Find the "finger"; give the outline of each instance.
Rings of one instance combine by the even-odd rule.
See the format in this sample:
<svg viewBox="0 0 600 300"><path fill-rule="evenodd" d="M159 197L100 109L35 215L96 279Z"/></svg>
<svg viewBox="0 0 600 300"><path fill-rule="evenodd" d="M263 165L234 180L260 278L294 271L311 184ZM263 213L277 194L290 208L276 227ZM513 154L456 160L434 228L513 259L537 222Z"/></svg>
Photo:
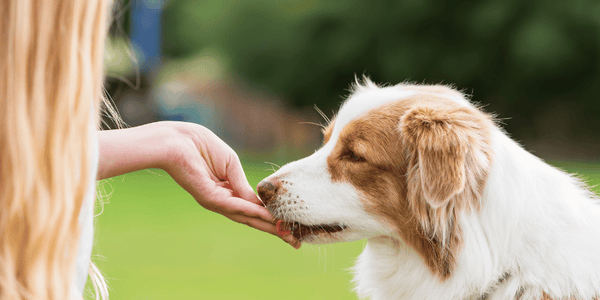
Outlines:
<svg viewBox="0 0 600 300"><path fill-rule="evenodd" d="M242 199L258 204L262 205L262 201L258 197L249 183L237 155L231 154L229 158L227 165L226 176L234 191L241 196Z"/></svg>
<svg viewBox="0 0 600 300"><path fill-rule="evenodd" d="M251 227L278 237L296 249L300 248L301 244L293 235L281 236L277 233L276 227L273 224L260 219L248 217L247 216L231 214L223 214L228 218L236 222L247 225Z"/></svg>
<svg viewBox="0 0 600 300"><path fill-rule="evenodd" d="M247 201L239 197L235 197L236 193L227 187L227 183L214 182L210 180L202 180L198 183L202 186L197 189L200 193L193 194L199 204L212 211L222 214L226 213L233 214L239 214L262 219L268 222L275 223L275 219L263 205Z"/></svg>
<svg viewBox="0 0 600 300"><path fill-rule="evenodd" d="M290 243L289 243L294 249L299 250L302 245L302 244L299 240L293 239L296 241L294 241Z"/></svg>
<svg viewBox="0 0 600 300"><path fill-rule="evenodd" d="M249 217L261 219L265 221L273 224L275 223L275 219L264 206L246 201L241 198L229 197L221 200L217 204L223 209L219 213L225 214L223 213L242 215Z"/></svg>

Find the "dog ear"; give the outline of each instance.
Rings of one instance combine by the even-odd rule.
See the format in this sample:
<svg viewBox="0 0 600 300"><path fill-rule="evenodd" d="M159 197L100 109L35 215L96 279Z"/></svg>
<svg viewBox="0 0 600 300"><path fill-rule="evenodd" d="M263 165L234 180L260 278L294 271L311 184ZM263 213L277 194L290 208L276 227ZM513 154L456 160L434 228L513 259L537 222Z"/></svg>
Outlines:
<svg viewBox="0 0 600 300"><path fill-rule="evenodd" d="M402 114L399 125L401 143L406 160L406 198L408 207L416 224L414 234L405 239L411 242L411 246L422 256L432 271L444 279L452 274L462 243L462 233L459 218L463 211L475 210L479 208L485 185L490 170L493 155L491 133L494 125L492 117L473 107L428 101L411 109Z"/></svg>
<svg viewBox="0 0 600 300"><path fill-rule="evenodd" d="M467 155L476 138L481 127L475 115L466 108L446 107L441 105L417 107L410 110L401 118L399 128L404 137L407 148L411 153L408 169L409 175L409 189L411 193L420 193L433 209L446 205L455 196L465 189L467 182L467 174L466 165Z"/></svg>

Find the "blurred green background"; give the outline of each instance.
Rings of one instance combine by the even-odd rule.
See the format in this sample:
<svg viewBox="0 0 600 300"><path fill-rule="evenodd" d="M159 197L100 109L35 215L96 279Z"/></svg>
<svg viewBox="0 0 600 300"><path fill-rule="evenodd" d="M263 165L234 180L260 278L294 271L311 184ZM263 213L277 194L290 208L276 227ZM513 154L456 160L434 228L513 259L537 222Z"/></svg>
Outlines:
<svg viewBox="0 0 600 300"><path fill-rule="evenodd" d="M337 1L197 0L117 0L106 56L106 88L129 127L160 120L175 120L199 123L213 131L239 153L252 186L271 173L268 161L281 165L311 153L321 144L320 128L306 123L325 123L313 107L317 104L330 118L346 96L355 76L369 75L377 83L415 82L452 84L499 117L505 129L528 150L558 166L583 175L592 184L600 184L600 32L600 2L589 0L376 1L358 0ZM127 174L100 183L104 211L97 219L96 261L109 280L112 299L354 299L349 269L365 242L319 246L304 245L298 252L275 238L247 228L201 208L163 172L152 170Z"/></svg>

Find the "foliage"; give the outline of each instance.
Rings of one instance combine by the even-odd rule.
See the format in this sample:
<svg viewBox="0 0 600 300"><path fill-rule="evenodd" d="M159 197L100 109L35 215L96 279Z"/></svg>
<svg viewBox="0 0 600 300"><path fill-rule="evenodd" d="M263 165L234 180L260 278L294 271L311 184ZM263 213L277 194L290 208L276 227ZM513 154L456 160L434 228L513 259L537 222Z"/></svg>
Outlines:
<svg viewBox="0 0 600 300"><path fill-rule="evenodd" d="M382 0L313 1L223 0L213 1L173 0L164 9L164 54L173 57L189 56L207 47L216 49L226 57L234 70L252 82L270 89L299 106L316 104L328 111L337 108L355 75L368 74L377 82L399 83L406 80L430 83L451 83L473 95L474 100L488 105L487 110L499 113L500 117L514 117L507 121L509 131L518 128L525 134L538 134L555 126L572 131L596 134L599 125L600 93L600 3L590 0L488 0L484 1ZM535 119L549 112L552 123L544 122L536 128L525 129Z"/></svg>

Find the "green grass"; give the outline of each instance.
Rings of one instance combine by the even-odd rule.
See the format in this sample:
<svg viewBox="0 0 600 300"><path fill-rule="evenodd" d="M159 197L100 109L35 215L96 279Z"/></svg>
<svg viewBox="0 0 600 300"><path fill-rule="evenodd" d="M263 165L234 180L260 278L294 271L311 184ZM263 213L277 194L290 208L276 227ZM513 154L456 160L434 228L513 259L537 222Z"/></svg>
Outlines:
<svg viewBox="0 0 600 300"><path fill-rule="evenodd" d="M364 246L364 241L318 246L305 245L299 250L295 250L277 238L230 221L222 216L203 209L164 172L153 170L132 173L117 177L103 184L105 191L113 193L105 199L104 211L96 220L96 239L94 259L108 279L111 290L111 299L229 299L284 300L357 299L352 291L351 276L349 269ZM600 164L557 162L554 164L572 172L578 172L588 179L589 185L600 185ZM250 183L254 186L271 172L268 165L260 163L243 163Z"/></svg>
<svg viewBox="0 0 600 300"><path fill-rule="evenodd" d="M102 214L97 217L95 250L93 258L108 279L111 290L111 299L254 299L258 300L277 299L356 299L351 290L351 276L348 270L364 246L364 241L331 245L316 246L304 245L300 250L296 250L277 238L231 221L222 216L203 209L164 172L151 169L116 177L102 185L107 191L112 192ZM273 171L266 170L271 167L265 164L247 163L244 167L250 182L254 186Z"/></svg>

